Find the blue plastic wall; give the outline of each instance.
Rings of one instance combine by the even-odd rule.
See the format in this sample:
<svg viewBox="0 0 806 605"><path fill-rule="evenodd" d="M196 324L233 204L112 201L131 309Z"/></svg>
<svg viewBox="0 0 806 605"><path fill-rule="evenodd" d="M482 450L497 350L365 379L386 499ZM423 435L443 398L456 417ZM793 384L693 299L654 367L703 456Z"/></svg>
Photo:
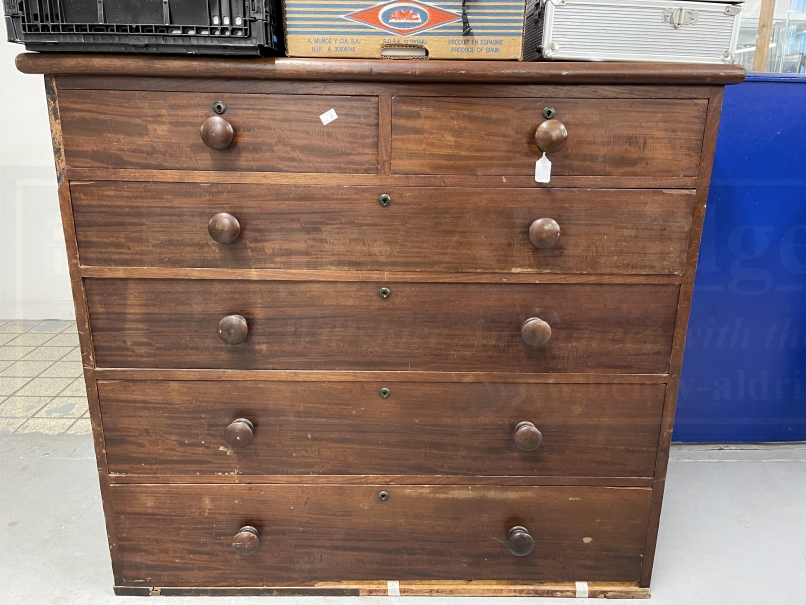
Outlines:
<svg viewBox="0 0 806 605"><path fill-rule="evenodd" d="M746 83L726 88L688 334L674 434L674 440L706 442L806 440L806 79L750 76Z"/></svg>

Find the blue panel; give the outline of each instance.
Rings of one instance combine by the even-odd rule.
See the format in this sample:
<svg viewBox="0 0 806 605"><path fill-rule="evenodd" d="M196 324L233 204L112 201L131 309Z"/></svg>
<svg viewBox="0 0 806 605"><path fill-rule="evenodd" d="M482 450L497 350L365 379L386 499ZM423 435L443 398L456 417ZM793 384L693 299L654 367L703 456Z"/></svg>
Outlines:
<svg viewBox="0 0 806 605"><path fill-rule="evenodd" d="M691 313L674 437L677 441L775 441L806 440L806 82L802 79L791 81L775 78L757 78L726 89Z"/></svg>

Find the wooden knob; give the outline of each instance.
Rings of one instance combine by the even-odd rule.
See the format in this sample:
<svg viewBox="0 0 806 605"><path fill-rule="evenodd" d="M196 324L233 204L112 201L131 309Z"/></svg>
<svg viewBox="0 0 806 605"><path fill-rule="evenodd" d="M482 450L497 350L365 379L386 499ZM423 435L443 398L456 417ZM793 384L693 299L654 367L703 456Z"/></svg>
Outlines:
<svg viewBox="0 0 806 605"><path fill-rule="evenodd" d="M511 553L516 556L525 556L531 553L534 547L534 540L525 527L519 526L515 526L509 530L508 537L508 546Z"/></svg>
<svg viewBox="0 0 806 605"><path fill-rule="evenodd" d="M533 317L526 320L522 327L522 338L529 346L538 347L545 345L550 340L552 331L548 323L538 318Z"/></svg>
<svg viewBox="0 0 806 605"><path fill-rule="evenodd" d="M533 246L540 249L548 249L553 247L559 239L560 235L560 226L556 221L550 218L541 218L531 223L529 230L529 239Z"/></svg>
<svg viewBox="0 0 806 605"><path fill-rule="evenodd" d="M519 450L528 452L533 451L540 447L543 439L542 434L532 422L524 421L515 426L514 436L515 444Z"/></svg>
<svg viewBox="0 0 806 605"><path fill-rule="evenodd" d="M257 529L251 526L244 526L236 534L233 539L232 545L237 554L244 556L251 555L256 552L259 546L259 533Z"/></svg>
<svg viewBox="0 0 806 605"><path fill-rule="evenodd" d="M229 244L234 242L240 235L240 225L238 220L231 214L222 212L214 215L210 220L208 224L208 231L213 240L221 244Z"/></svg>
<svg viewBox="0 0 806 605"><path fill-rule="evenodd" d="M226 442L231 446L235 448L244 448L251 444L254 436L254 426L252 422L244 418L239 418L232 421L225 430L224 435Z"/></svg>
<svg viewBox="0 0 806 605"><path fill-rule="evenodd" d="M248 332L248 325L246 319L240 315L230 315L221 319L218 326L218 333L221 340L228 344L235 345L241 343L246 339Z"/></svg>
<svg viewBox="0 0 806 605"><path fill-rule="evenodd" d="M549 153L556 152L563 148L566 143L568 137L568 133L564 124L556 119L549 119L538 125L535 135L535 141L539 149L544 152Z"/></svg>
<svg viewBox="0 0 806 605"><path fill-rule="evenodd" d="M221 116L215 115L207 118L201 125L200 134L202 139L205 144L212 149L220 150L228 147L232 142L234 138L234 130L231 124Z"/></svg>

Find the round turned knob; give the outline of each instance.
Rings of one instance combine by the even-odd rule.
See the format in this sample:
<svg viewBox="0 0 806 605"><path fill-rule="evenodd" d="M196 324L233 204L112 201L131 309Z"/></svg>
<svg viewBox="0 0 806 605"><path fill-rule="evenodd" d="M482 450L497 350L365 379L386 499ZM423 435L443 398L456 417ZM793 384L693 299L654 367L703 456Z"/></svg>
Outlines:
<svg viewBox="0 0 806 605"><path fill-rule="evenodd" d="M259 546L259 533L257 529L251 526L244 526L236 534L233 539L232 545L237 554L244 556L252 554L256 552Z"/></svg>
<svg viewBox="0 0 806 605"><path fill-rule="evenodd" d="M548 249L553 247L559 239L560 235L560 226L556 221L550 218L541 218L531 223L529 230L529 239L533 246L540 249Z"/></svg>
<svg viewBox="0 0 806 605"><path fill-rule="evenodd" d="M239 418L232 421L225 430L224 435L226 442L231 446L235 448L244 448L251 444L254 436L254 426L252 422L244 418Z"/></svg>
<svg viewBox="0 0 806 605"><path fill-rule="evenodd" d="M543 439L542 434L532 422L524 421L515 426L514 438L517 448L522 451L533 451L540 447Z"/></svg>
<svg viewBox="0 0 806 605"><path fill-rule="evenodd" d="M511 553L516 556L525 556L531 553L534 547L534 540L525 527L519 526L515 526L508 531L508 546Z"/></svg>
<svg viewBox="0 0 806 605"><path fill-rule="evenodd" d="M541 123L537 128L535 135L535 141L539 149L544 152L549 153L556 152L563 148L566 143L568 137L568 133L564 124L556 119L548 119Z"/></svg>
<svg viewBox="0 0 806 605"><path fill-rule="evenodd" d="M526 320L522 327L522 338L529 346L538 347L545 345L550 340L552 331L548 323L538 318L533 317Z"/></svg>
<svg viewBox="0 0 806 605"><path fill-rule="evenodd" d="M218 333L221 340L228 344L235 345L241 343L246 339L248 332L248 325L246 319L240 315L230 315L221 319L218 325Z"/></svg>
<svg viewBox="0 0 806 605"><path fill-rule="evenodd" d="M215 215L211 218L208 224L208 231L213 240L221 244L229 244L234 242L240 235L240 225L238 220L231 214L222 212Z"/></svg>
<svg viewBox="0 0 806 605"><path fill-rule="evenodd" d="M201 125L200 134L203 141L209 148L219 150L227 148L232 142L234 138L234 130L231 124L227 120L217 115L208 117Z"/></svg>

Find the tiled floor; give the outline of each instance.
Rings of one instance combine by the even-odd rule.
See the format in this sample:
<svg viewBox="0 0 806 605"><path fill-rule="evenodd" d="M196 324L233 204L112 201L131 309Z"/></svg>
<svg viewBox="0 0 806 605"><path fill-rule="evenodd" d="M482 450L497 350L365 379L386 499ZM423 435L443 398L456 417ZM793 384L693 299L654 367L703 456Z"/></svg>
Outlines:
<svg viewBox="0 0 806 605"><path fill-rule="evenodd" d="M16 321L0 320L0 435L9 433L82 434L91 433L85 385L83 379L78 337L75 322L55 320L39 321Z"/></svg>

